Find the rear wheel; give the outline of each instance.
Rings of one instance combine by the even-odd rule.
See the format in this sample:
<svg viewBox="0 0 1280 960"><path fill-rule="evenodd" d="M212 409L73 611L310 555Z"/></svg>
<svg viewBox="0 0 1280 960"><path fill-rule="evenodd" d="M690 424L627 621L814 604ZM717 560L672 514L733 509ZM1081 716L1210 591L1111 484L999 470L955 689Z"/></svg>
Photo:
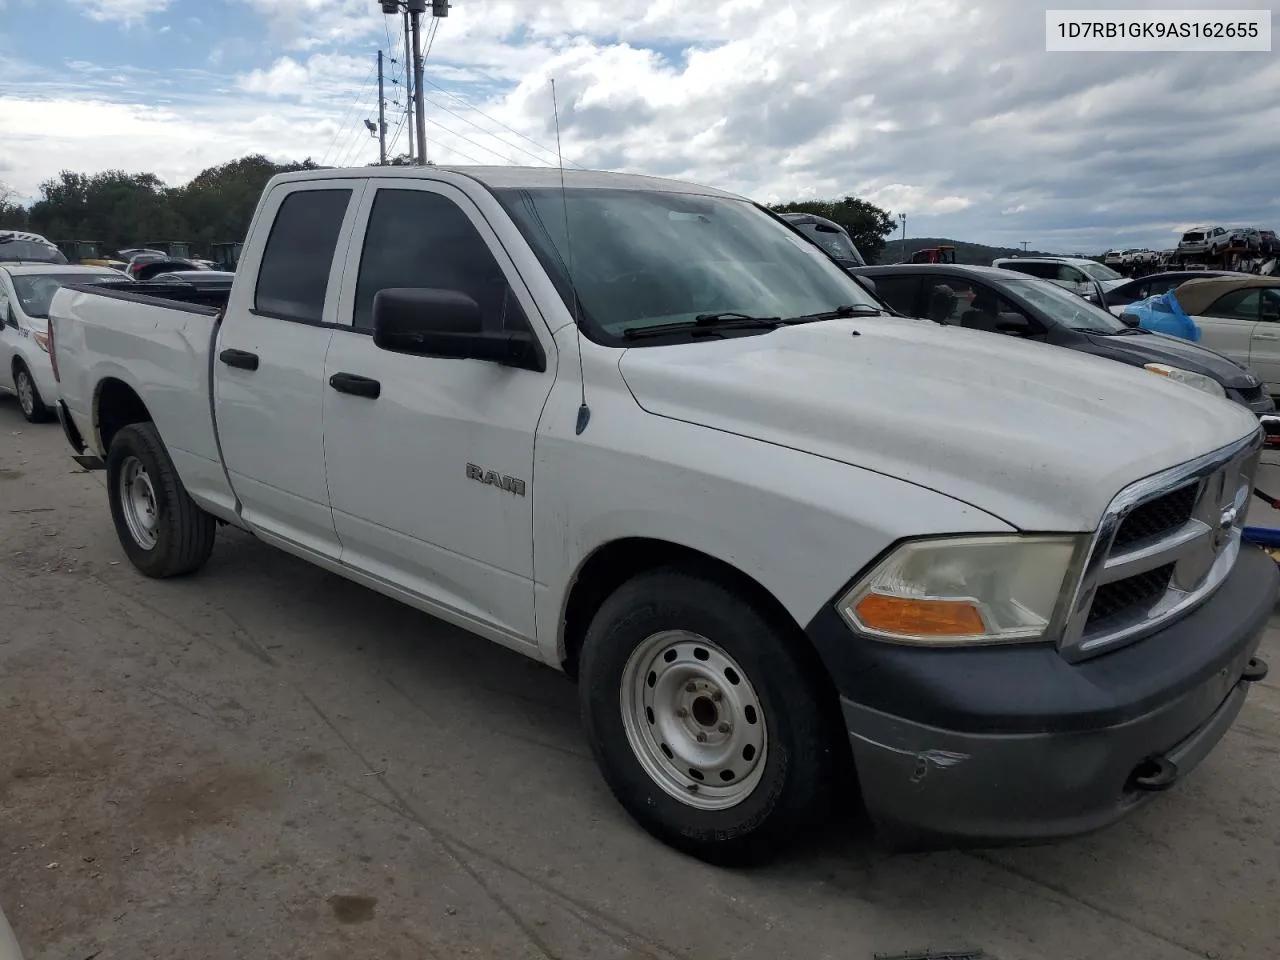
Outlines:
<svg viewBox="0 0 1280 960"><path fill-rule="evenodd" d="M138 423L123 428L112 438L106 464L110 508L119 539L130 561L147 576L162 578L190 573L204 565L212 550L216 526L213 518L198 507L187 493L155 427L150 423Z"/></svg>
<svg viewBox="0 0 1280 960"><path fill-rule="evenodd" d="M14 372L14 385L20 408L28 421L34 423L47 422L51 417L51 410L44 402L30 372L24 364L20 362L16 365Z"/></svg>
<svg viewBox="0 0 1280 960"><path fill-rule="evenodd" d="M589 743L612 792L643 828L670 845L710 862L733 863L763 860L783 850L801 827L814 822L834 768L833 732L824 721L818 690L789 638L743 596L724 585L690 571L670 569L639 575L605 601L589 627L580 662L580 697Z"/></svg>

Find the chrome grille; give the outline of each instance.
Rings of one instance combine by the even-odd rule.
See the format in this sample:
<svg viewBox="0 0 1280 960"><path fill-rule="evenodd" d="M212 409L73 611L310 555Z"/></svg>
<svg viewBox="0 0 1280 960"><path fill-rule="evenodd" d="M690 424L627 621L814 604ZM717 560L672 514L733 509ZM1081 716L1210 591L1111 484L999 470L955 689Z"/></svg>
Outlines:
<svg viewBox="0 0 1280 960"><path fill-rule="evenodd" d="M1262 430L1218 451L1140 481L1125 489L1112 501L1095 533L1061 642L1062 654L1070 659L1082 659L1145 636L1206 600L1228 575L1239 553L1242 530L1263 440Z"/></svg>
<svg viewBox="0 0 1280 960"><path fill-rule="evenodd" d="M1180 488L1134 507L1120 524L1112 544L1112 550L1137 542L1164 535L1178 529L1190 519L1199 493L1198 481L1193 481Z"/></svg>

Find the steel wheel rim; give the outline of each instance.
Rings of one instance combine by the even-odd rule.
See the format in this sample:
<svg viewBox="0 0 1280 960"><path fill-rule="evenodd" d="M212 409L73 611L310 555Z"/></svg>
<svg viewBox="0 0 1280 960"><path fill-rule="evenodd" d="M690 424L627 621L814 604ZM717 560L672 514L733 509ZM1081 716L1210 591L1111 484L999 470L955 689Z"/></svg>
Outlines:
<svg viewBox="0 0 1280 960"><path fill-rule="evenodd" d="M138 458L129 456L121 467L121 479L119 491L119 501L126 524L133 539L141 548L149 550L157 544L158 512L154 489L146 469Z"/></svg>
<svg viewBox="0 0 1280 960"><path fill-rule="evenodd" d="M744 670L719 645L686 630L655 632L636 647L624 667L620 692L621 713L628 742L647 775L667 794L687 805L704 810L724 810L743 802L759 785L767 759L767 731L760 699Z"/></svg>
<svg viewBox="0 0 1280 960"><path fill-rule="evenodd" d="M21 408L28 417L34 413L35 405L34 386L29 374L24 371L19 371L17 378L17 391Z"/></svg>

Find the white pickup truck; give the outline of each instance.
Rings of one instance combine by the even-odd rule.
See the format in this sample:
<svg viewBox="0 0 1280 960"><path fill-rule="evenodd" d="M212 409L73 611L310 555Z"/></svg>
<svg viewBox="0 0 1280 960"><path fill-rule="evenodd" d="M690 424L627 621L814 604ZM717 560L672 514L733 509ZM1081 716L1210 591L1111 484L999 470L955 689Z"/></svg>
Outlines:
<svg viewBox="0 0 1280 960"><path fill-rule="evenodd" d="M710 188L636 176L528 169L430 167L307 171L273 178L260 200L230 293L143 285L63 288L51 307L61 422L82 463L107 469L110 508L125 553L142 573L159 578L198 570L221 522L575 676L589 743L617 800L650 832L685 851L719 862L767 857L847 800L836 786L855 782L873 819L898 841L1014 840L1070 834L1106 824L1190 771L1224 734L1265 665L1254 656L1280 581L1275 563L1240 540L1261 439L1257 419L1241 406L1100 358L895 315L790 225L754 203Z"/></svg>

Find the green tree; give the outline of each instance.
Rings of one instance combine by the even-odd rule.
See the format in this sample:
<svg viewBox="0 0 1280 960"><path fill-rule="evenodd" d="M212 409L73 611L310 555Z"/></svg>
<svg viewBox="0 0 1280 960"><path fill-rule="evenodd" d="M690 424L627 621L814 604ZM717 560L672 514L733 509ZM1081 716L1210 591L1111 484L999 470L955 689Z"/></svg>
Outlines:
<svg viewBox="0 0 1280 960"><path fill-rule="evenodd" d="M896 220L891 213L865 200L851 196L836 200L817 200L795 201L771 205L771 209L779 213L800 212L822 216L839 224L847 230L852 240L868 263L877 263L886 243L886 238L895 231Z"/></svg>

